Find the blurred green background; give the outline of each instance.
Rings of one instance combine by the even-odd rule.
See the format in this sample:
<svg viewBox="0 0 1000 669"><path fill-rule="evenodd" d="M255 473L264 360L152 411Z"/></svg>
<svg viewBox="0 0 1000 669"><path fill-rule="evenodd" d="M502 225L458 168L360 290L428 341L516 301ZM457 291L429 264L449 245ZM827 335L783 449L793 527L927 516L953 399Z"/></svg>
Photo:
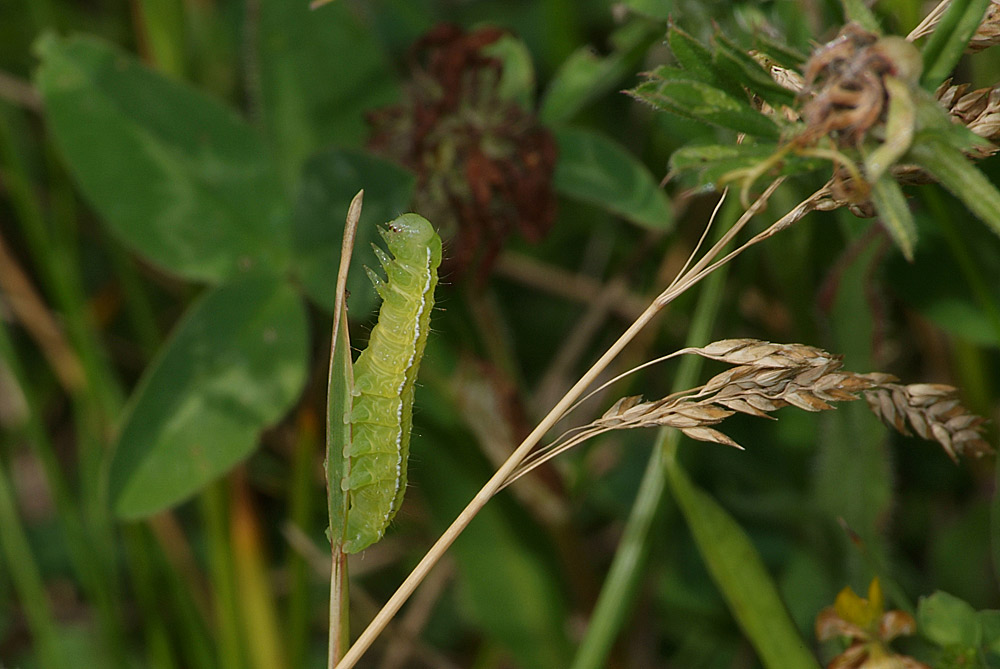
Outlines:
<svg viewBox="0 0 1000 669"><path fill-rule="evenodd" d="M0 16L0 667L313 667L325 666L329 556L322 457L331 310L343 221L352 195L365 188L365 206L349 284L353 346L363 345L374 321L375 294L364 274L376 226L413 207L444 229L448 256L417 391L408 494L385 539L351 561L352 624L358 632L506 455L679 270L704 229L718 196L675 180L661 187L672 152L692 141L735 143L737 134L656 111L621 93L673 57L664 42L669 20L706 43L716 29L746 48L757 34L805 55L844 25L837 2L339 0L312 10L301 0L6 1ZM999 666L998 521L993 457L952 463L938 445L889 433L859 401L816 416L788 407L771 422L737 415L722 426L747 452L689 441L673 442L679 466L662 463L655 430L614 433L558 458L493 499L360 666L379 667L780 667L782 648L761 648L758 635L801 641L783 666L804 666L800 651L822 663L838 651L815 641L813 622L845 586L863 594L877 576L891 608L915 612L919 599L941 590L956 598L898 648L935 666ZM815 214L750 251L669 307L610 368L608 377L687 345L738 337L811 344L844 356L846 369L959 386L966 407L995 421L1000 414L1000 241L944 189L931 185L907 190L920 234L911 264L876 222L841 211ZM485 97L458 103L456 128L418 168L374 141L375 110L390 108L396 140L422 129L411 101L436 85L412 74L431 67L417 41L446 21L468 31L499 26L507 35L479 71ZM592 419L625 394L663 397L681 376L694 386L716 371L668 362L631 377L574 413L573 425ZM873 7L886 33L906 35L927 9L915 0L884 0ZM770 223L822 184L826 173L792 176L761 218ZM955 79L992 87L1000 78L1000 59L988 51L960 62ZM738 612L718 570L736 580L763 579ZM547 142L555 148L552 181L530 182ZM478 151L489 197L477 191L469 151ZM714 554L698 541L710 529L720 538ZM996 185L1000 160L978 165ZM741 213L732 201L719 214L729 224Z"/></svg>

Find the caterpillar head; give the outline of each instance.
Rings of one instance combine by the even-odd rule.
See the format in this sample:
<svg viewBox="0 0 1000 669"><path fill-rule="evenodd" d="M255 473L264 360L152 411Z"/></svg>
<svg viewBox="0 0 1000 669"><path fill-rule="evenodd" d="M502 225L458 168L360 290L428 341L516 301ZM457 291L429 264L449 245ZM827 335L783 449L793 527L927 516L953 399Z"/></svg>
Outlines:
<svg viewBox="0 0 1000 669"><path fill-rule="evenodd" d="M423 217L409 212L400 216L387 224L380 232L395 259L417 261L422 265L429 247L432 259L436 259L435 268L440 261L441 253L441 241L430 223Z"/></svg>

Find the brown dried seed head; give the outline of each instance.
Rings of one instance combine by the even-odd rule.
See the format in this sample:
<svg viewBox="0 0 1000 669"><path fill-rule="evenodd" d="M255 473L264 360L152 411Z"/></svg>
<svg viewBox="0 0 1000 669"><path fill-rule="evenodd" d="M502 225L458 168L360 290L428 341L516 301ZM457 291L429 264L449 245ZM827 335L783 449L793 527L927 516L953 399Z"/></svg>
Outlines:
<svg viewBox="0 0 1000 669"><path fill-rule="evenodd" d="M981 435L983 419L968 412L960 403L955 387L939 384L899 385L893 376L881 373L859 374L842 370L841 359L820 349L799 344L777 344L750 339L731 339L712 343L703 348L689 350L705 357L729 362L735 366L716 375L702 387L654 401L644 402L638 395L622 398L588 427L601 431L657 426L675 427L694 439L739 447L732 439L710 428L737 412L769 419L774 411L789 406L813 412L834 409L833 403L856 400L863 393L874 413L891 427L904 434L914 432L921 437L939 442L952 458L967 454L981 455L991 450Z"/></svg>
<svg viewBox="0 0 1000 669"><path fill-rule="evenodd" d="M741 450L745 450L742 446L724 434L714 429L703 427L697 427L693 428L681 429L685 435L695 440L716 443L733 447Z"/></svg>
<svg viewBox="0 0 1000 669"><path fill-rule="evenodd" d="M754 339L727 339L712 343L705 347L692 351L707 358L738 365L752 365L771 367L790 367L805 364L817 364L838 358L821 349L801 344L777 344Z"/></svg>
<svg viewBox="0 0 1000 669"><path fill-rule="evenodd" d="M1000 43L1000 0L992 0L977 31L973 36L966 51L970 53L975 53Z"/></svg>
<svg viewBox="0 0 1000 669"><path fill-rule="evenodd" d="M910 435L910 429L921 437L939 442L950 457L955 460L961 455L981 456L993 451L992 447L982 438L981 429L985 420L968 412L960 403L956 387L940 384L912 384L907 386L891 383L886 383L865 393L870 408L883 422L903 434Z"/></svg>
<svg viewBox="0 0 1000 669"><path fill-rule="evenodd" d="M1000 143L1000 86L978 89L968 93L969 84L952 85L950 78L940 86L935 93L938 100L949 112L954 120L964 125L977 135L993 143ZM986 157L996 152L1000 147L980 146L973 150L972 157L977 158Z"/></svg>

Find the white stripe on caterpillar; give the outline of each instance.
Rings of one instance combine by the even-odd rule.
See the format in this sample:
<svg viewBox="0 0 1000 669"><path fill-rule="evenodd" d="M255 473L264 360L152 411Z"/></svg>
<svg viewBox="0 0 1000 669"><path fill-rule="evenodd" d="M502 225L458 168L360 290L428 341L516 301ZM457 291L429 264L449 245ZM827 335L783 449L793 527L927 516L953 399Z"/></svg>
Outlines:
<svg viewBox="0 0 1000 669"><path fill-rule="evenodd" d="M405 488L415 380L426 342L441 256L441 239L427 220L415 214L404 214L380 231L393 258L376 246L375 251L387 276L385 281L370 269L365 268L383 302L367 346L354 365L355 379L353 408L350 416L351 440L345 451L345 473L340 485L350 498L343 550L354 554L380 539L401 503Z"/></svg>

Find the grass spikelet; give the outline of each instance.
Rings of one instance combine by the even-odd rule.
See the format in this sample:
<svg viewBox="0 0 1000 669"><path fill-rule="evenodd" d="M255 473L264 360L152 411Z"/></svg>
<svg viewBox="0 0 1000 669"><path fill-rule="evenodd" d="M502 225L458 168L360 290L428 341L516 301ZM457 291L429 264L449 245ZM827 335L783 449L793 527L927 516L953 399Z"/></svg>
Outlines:
<svg viewBox="0 0 1000 669"><path fill-rule="evenodd" d="M872 411L887 425L905 435L915 433L925 439L939 442L953 461L957 461L958 456L982 456L994 450L982 437L983 418L970 413L960 404L957 388L942 384L920 384L902 385L894 383L884 383L864 394Z"/></svg>
<svg viewBox="0 0 1000 669"><path fill-rule="evenodd" d="M608 431L647 427L674 427L692 439L744 449L737 442L713 427L736 413L774 419L773 412L790 405L812 413L834 409L836 403L858 400L863 394L875 414L889 426L904 434L913 433L941 444L954 461L958 455L982 455L992 450L980 434L984 419L969 413L959 402L955 387L935 384L899 385L895 377L882 373L861 374L842 369L842 357L818 348L801 344L781 344L752 339L726 339L701 347L679 351L735 365L709 379L704 385L652 401L643 401L642 396L628 396L620 399L597 420L568 432L549 445L535 452L508 478L507 485L544 462L589 439Z"/></svg>

